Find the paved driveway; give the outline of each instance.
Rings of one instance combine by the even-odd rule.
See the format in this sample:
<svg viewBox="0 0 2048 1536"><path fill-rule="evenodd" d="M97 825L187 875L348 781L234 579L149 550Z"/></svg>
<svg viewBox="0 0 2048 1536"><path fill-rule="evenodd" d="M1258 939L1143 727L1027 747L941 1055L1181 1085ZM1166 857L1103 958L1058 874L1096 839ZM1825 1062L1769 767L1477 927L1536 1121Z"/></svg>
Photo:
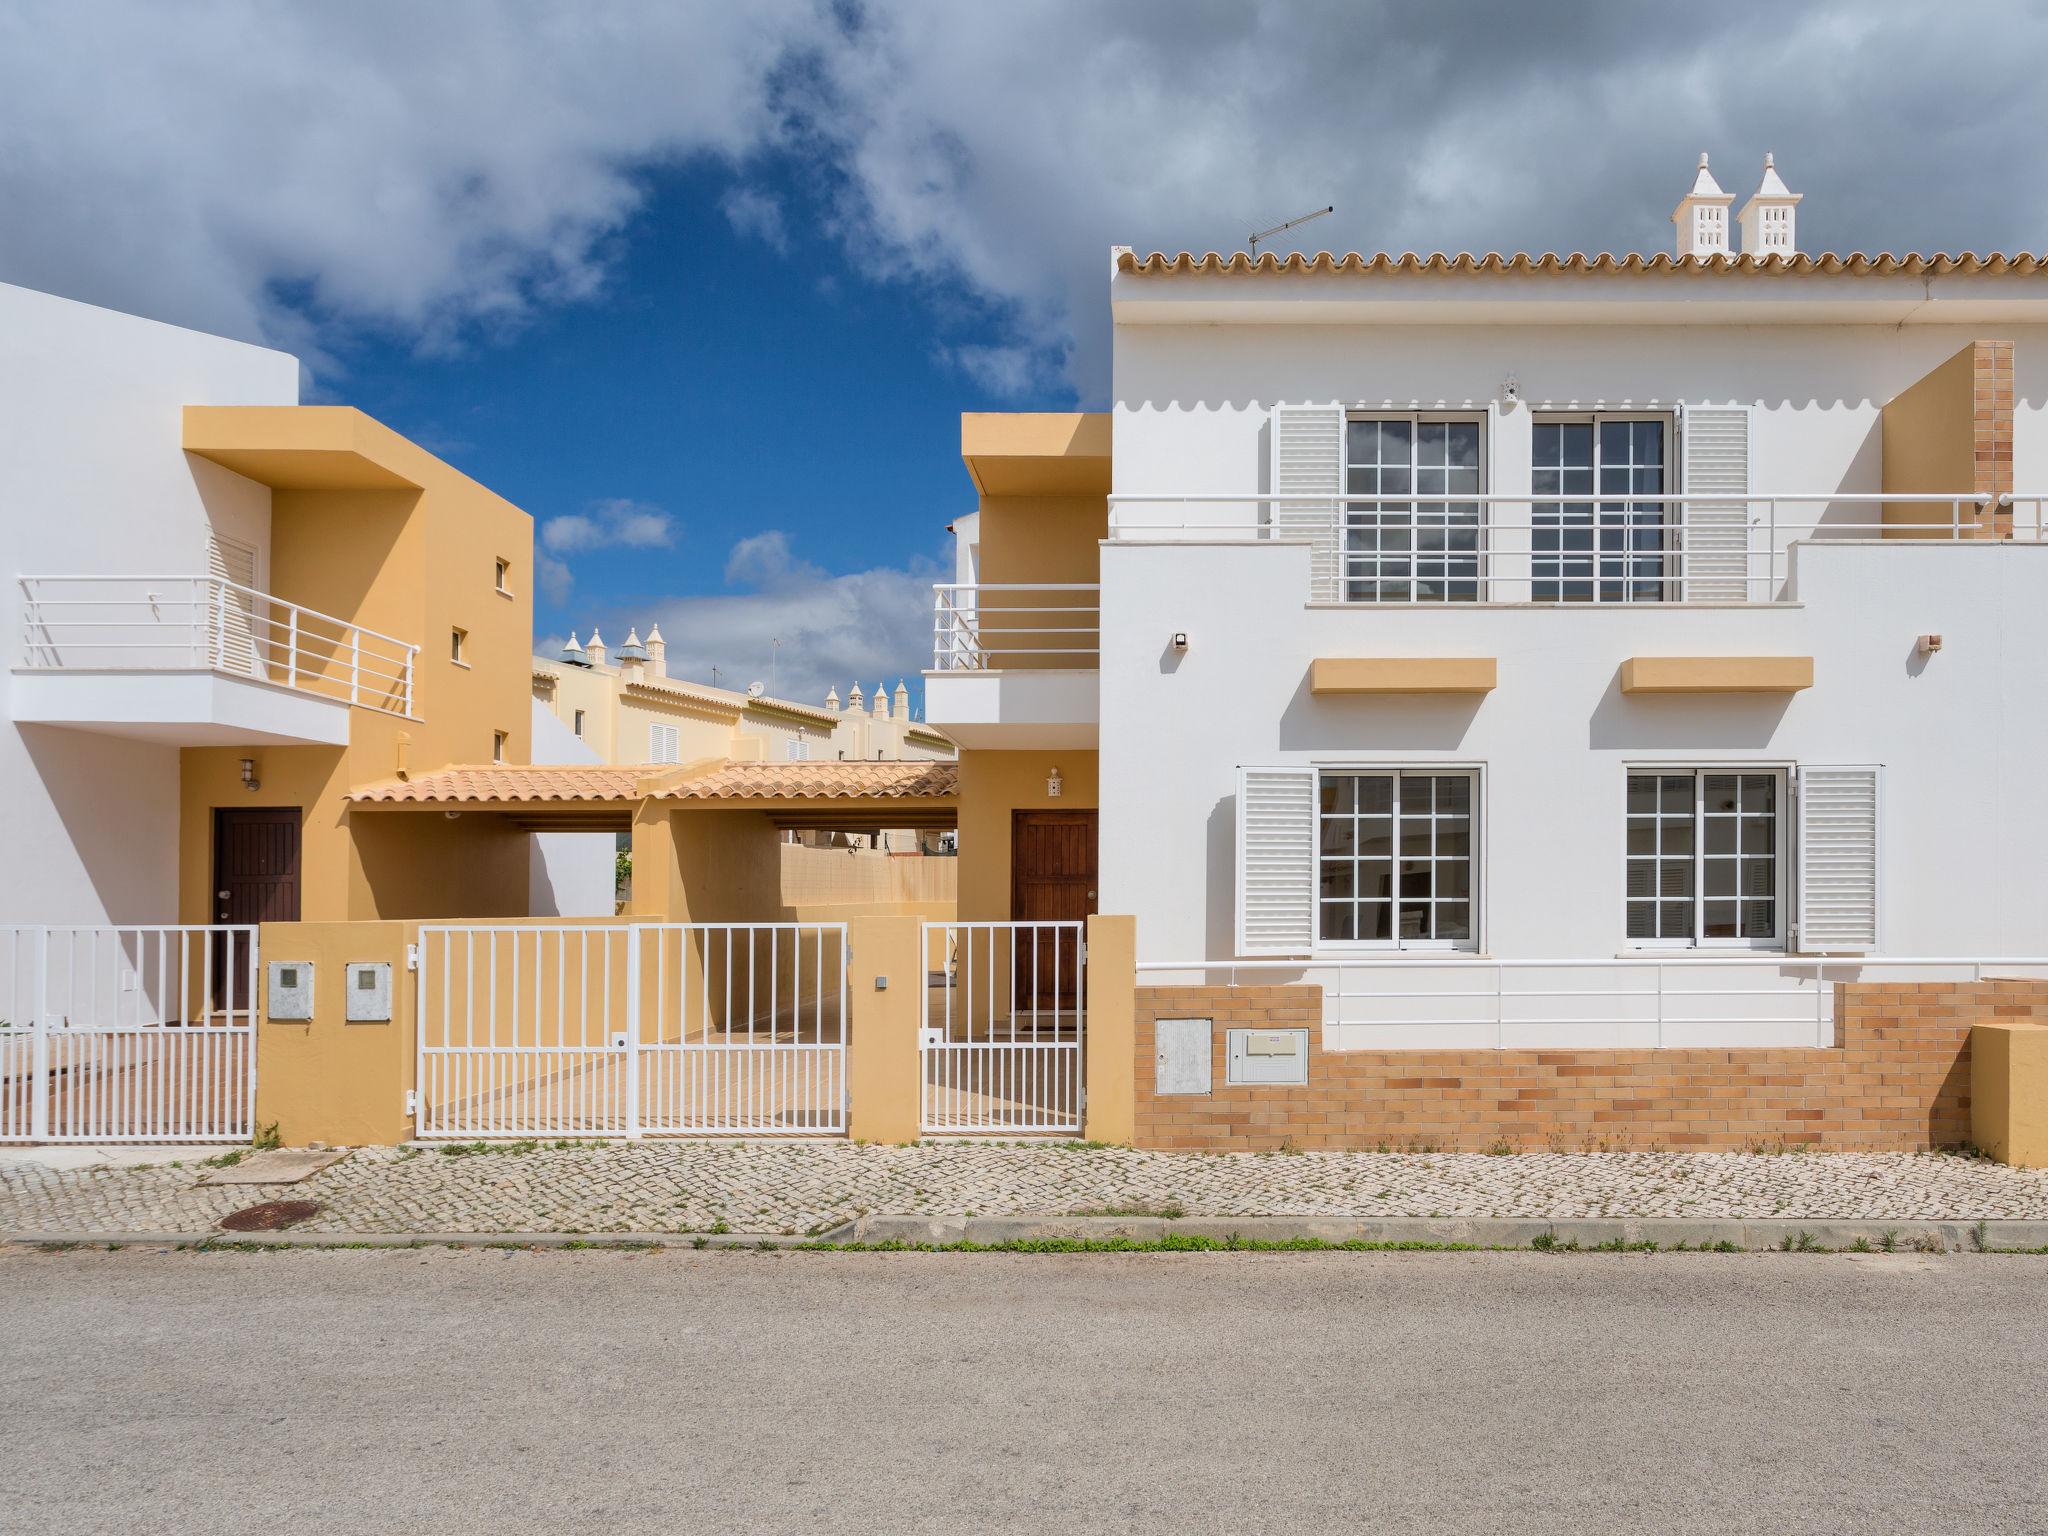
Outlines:
<svg viewBox="0 0 2048 1536"><path fill-rule="evenodd" d="M2048 1260L1986 1255L1177 1255L1132 1257L428 1251L170 1254L1 1251L0 1410L9 1428L0 1475L0 1530L31 1532L776 1532L1143 1531L1662 1532L2039 1531L2048 1525L2040 1452L2048 1419Z"/></svg>

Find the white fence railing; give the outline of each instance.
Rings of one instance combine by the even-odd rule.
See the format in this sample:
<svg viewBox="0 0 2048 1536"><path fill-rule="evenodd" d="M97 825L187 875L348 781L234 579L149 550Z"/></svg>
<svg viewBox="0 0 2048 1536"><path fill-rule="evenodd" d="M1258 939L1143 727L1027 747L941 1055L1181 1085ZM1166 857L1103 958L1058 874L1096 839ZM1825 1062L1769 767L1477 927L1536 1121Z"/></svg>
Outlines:
<svg viewBox="0 0 2048 1536"><path fill-rule="evenodd" d="M257 930L252 926L0 927L0 1142L220 1142L249 1140L254 1093Z"/></svg>
<svg viewBox="0 0 2048 1536"><path fill-rule="evenodd" d="M1085 1055L1085 946L1081 921L928 923L924 927L925 1025L921 1033L921 1129L936 1133L1079 1132L1082 1128Z"/></svg>
<svg viewBox="0 0 2048 1536"><path fill-rule="evenodd" d="M418 1135L431 1138L725 1134L839 1134L845 1130L845 933L844 924L503 924L423 926L418 946Z"/></svg>
<svg viewBox="0 0 2048 1536"><path fill-rule="evenodd" d="M1099 655L1099 584L1049 583L1045 584L937 584L934 588L934 670L980 670L996 668L1093 668Z"/></svg>
<svg viewBox="0 0 2048 1536"><path fill-rule="evenodd" d="M1836 987L1856 981L1949 981L2021 976L2048 978L2048 958L1789 957L1689 954L1670 957L1514 960L1437 956L1377 959L1161 961L1137 964L1141 985L1316 986L1322 991L1325 1050L1419 1049L1714 1048L1833 1045Z"/></svg>
<svg viewBox="0 0 2048 1536"><path fill-rule="evenodd" d="M401 716L412 715L417 645L212 576L34 576L20 578L24 599L22 667L54 671L210 671L274 684Z"/></svg>
<svg viewBox="0 0 2048 1536"><path fill-rule="evenodd" d="M1110 497L1110 537L1124 541L1303 541L1311 546L1312 600L1339 603L1533 602L1558 604L1763 603L1785 600L1796 545L1824 541L2048 541L2048 497L1957 494L1766 493L1753 495L1465 493L1388 495L1121 494Z"/></svg>

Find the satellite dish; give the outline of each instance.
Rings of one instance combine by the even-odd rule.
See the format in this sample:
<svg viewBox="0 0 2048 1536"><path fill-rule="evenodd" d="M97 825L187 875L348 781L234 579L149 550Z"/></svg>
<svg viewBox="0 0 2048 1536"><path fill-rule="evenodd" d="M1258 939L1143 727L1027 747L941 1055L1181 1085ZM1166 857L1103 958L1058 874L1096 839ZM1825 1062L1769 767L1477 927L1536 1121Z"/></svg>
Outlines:
<svg viewBox="0 0 2048 1536"><path fill-rule="evenodd" d="M753 698L759 698L764 696L766 691L764 682L757 680L749 683L746 690L748 697Z"/></svg>

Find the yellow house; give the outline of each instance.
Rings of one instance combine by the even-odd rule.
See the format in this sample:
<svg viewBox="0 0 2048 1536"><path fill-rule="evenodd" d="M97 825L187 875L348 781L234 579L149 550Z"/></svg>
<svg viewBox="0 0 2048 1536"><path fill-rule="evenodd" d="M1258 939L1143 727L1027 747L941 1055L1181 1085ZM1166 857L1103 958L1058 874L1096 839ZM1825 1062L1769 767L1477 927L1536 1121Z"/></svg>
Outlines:
<svg viewBox="0 0 2048 1536"><path fill-rule="evenodd" d="M532 521L529 515L358 409L327 406L191 406L183 414L185 452L267 490L271 512L267 588L226 602L220 625L243 666L271 684L347 702L338 741L186 746L180 757L179 916L190 923L493 916L525 913L527 836L488 818L384 819L352 816L346 796L356 786L460 763L523 763L529 755Z"/></svg>

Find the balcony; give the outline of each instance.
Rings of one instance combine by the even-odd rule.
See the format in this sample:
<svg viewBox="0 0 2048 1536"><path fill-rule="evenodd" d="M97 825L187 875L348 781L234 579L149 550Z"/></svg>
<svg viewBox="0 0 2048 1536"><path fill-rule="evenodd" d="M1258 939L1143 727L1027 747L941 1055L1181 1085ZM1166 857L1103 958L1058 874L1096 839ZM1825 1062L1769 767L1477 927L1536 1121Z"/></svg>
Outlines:
<svg viewBox="0 0 2048 1536"><path fill-rule="evenodd" d="M1234 495L1112 495L1109 535L1118 541L1299 542L1311 550L1310 602L1325 604L1761 605L1794 601L1797 548L1832 541L2043 541L2048 497L1838 493L1679 495L1405 494L1399 497Z"/></svg>
<svg viewBox="0 0 2048 1536"><path fill-rule="evenodd" d="M1099 717L1100 588L1094 583L996 584L942 584L935 586L933 667L926 675L926 718L967 748L1083 748L1096 746Z"/></svg>
<svg viewBox="0 0 2048 1536"><path fill-rule="evenodd" d="M219 578L204 576L44 576L23 578L23 649L12 687L14 719L185 746L260 744L347 745L350 709L362 708L411 719L417 646Z"/></svg>

